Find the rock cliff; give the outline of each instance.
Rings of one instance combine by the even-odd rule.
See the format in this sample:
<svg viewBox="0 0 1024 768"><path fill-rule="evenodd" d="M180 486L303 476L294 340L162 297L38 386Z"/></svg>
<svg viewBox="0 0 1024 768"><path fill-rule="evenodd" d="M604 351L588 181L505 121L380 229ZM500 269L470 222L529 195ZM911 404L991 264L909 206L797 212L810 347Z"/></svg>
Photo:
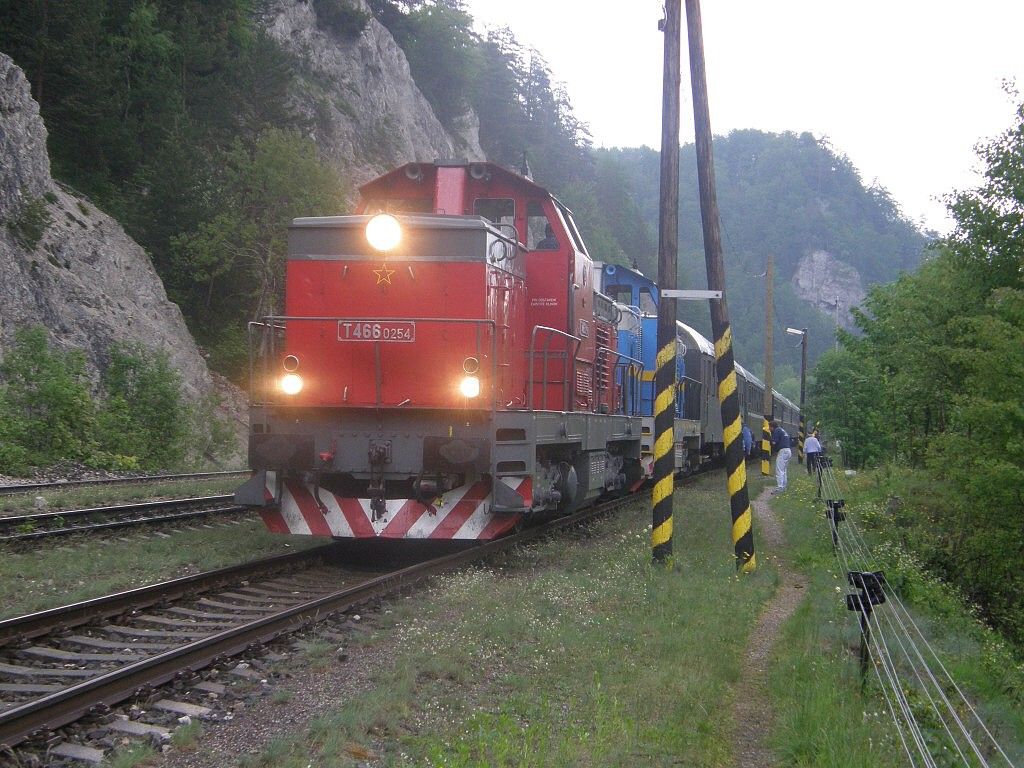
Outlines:
<svg viewBox="0 0 1024 768"><path fill-rule="evenodd" d="M866 296L860 274L855 268L843 262L824 250L817 250L805 255L800 261L793 277L792 282L796 295L830 317L838 315L838 322L841 327L849 328L853 325L849 309L860 305Z"/></svg>
<svg viewBox="0 0 1024 768"><path fill-rule="evenodd" d="M413 161L428 162L440 158L486 159L479 143L477 118L471 113L463 119L464 128L458 136L451 136L436 118L429 104L412 80L407 59L387 29L371 16L362 32L354 38L319 27L314 4L305 0L272 0L265 11L263 23L270 36L297 59L301 68L299 91L294 96L295 105L308 120L321 156L357 186L400 164ZM364 0L353 0L352 5L369 14L369 9Z"/></svg>
<svg viewBox="0 0 1024 768"><path fill-rule="evenodd" d="M47 133L23 73L7 55L0 53L0 265L0 353L9 346L17 328L33 325L45 326L55 347L83 350L89 373L96 380L108 361L110 346L116 342L137 343L166 354L182 379L186 395L192 399L206 397L218 388L187 329L179 308L169 298L145 251L126 234L120 225L86 200L52 180L46 146Z"/></svg>

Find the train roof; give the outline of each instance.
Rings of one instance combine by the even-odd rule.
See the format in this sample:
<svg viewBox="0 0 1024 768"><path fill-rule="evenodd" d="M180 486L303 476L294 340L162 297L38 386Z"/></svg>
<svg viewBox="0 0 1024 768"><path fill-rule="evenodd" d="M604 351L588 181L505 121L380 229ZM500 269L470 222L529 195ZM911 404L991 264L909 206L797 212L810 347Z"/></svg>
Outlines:
<svg viewBox="0 0 1024 768"><path fill-rule="evenodd" d="M773 388L773 395L782 402L790 407L794 409L799 410L798 406L786 397Z"/></svg>
<svg viewBox="0 0 1024 768"><path fill-rule="evenodd" d="M683 329L685 333L691 337L695 343L695 346L703 353L714 357L715 353L714 346L708 339L691 327L677 320L677 328Z"/></svg>
<svg viewBox="0 0 1024 768"><path fill-rule="evenodd" d="M738 363L734 363L737 371L745 378L749 381L755 383L763 389L764 383L757 377Z"/></svg>

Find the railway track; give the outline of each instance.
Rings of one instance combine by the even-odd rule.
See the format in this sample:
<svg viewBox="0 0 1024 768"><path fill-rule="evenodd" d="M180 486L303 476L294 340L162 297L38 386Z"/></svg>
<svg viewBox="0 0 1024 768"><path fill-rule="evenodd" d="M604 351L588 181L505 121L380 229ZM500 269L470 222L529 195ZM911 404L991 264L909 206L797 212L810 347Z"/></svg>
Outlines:
<svg viewBox="0 0 1024 768"><path fill-rule="evenodd" d="M35 493L73 488L123 484L137 484L170 481L213 479L234 476L241 476L251 474L250 470L229 470L211 472L178 474L165 474L145 476L78 480L66 480L53 482L0 485L0 496L25 493Z"/></svg>
<svg viewBox="0 0 1024 768"><path fill-rule="evenodd" d="M113 531L136 526L185 522L215 516L246 513L247 508L230 503L234 497L229 494L182 499L157 501L0 517L0 543L22 543L77 534Z"/></svg>
<svg viewBox="0 0 1024 768"><path fill-rule="evenodd" d="M488 543L376 576L356 572L335 562L335 545L205 573L0 622L0 751L30 740L48 739L53 731L88 714L102 713L112 706L279 637L409 585L604 514L638 499L629 496ZM190 705L168 700L162 706L173 712L187 711ZM115 728L141 727L110 723Z"/></svg>

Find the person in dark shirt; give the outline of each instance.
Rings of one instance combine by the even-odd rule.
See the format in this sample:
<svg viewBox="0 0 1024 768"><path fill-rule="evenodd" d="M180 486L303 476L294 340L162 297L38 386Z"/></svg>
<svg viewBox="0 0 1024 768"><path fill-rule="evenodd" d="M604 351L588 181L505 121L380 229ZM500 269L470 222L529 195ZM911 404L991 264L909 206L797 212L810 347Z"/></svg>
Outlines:
<svg viewBox="0 0 1024 768"><path fill-rule="evenodd" d="M787 486L787 466L791 456L791 439L787 432L779 425L778 421L774 420L771 423L771 442L772 450L777 452L775 471L777 480L777 488L772 492L779 493L785 490Z"/></svg>
<svg viewBox="0 0 1024 768"><path fill-rule="evenodd" d="M558 242L554 235L552 226L549 223L545 225L545 237L537 243L534 250L557 250L559 246Z"/></svg>

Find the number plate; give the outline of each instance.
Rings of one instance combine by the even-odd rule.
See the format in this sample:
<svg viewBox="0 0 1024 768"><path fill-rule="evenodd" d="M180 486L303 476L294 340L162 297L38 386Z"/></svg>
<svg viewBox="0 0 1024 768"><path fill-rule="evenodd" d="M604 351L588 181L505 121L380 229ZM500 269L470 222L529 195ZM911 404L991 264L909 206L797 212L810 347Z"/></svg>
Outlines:
<svg viewBox="0 0 1024 768"><path fill-rule="evenodd" d="M365 320L338 321L338 341L373 342L390 342L409 343L415 341L416 329L415 322L385 322Z"/></svg>

